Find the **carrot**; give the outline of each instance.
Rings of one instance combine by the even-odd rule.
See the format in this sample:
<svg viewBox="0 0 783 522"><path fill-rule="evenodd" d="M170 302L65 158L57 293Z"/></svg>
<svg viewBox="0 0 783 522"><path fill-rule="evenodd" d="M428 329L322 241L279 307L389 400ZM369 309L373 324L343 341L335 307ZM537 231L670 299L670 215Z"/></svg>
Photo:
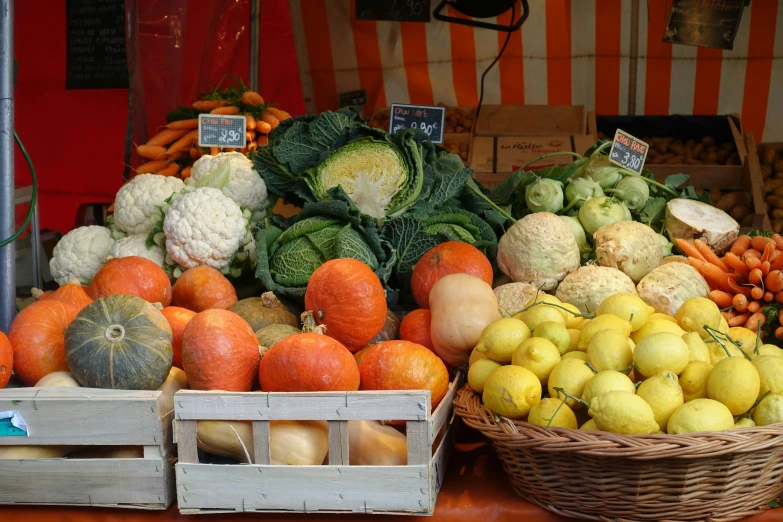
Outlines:
<svg viewBox="0 0 783 522"><path fill-rule="evenodd" d="M262 146L267 146L269 142L269 140L267 136L259 136L257 139L257 143L259 147Z"/></svg>
<svg viewBox="0 0 783 522"><path fill-rule="evenodd" d="M737 294L733 297L732 302L733 308L738 312L743 313L747 311L748 307L748 300L746 296L742 294Z"/></svg>
<svg viewBox="0 0 783 522"><path fill-rule="evenodd" d="M139 155L145 158L152 159L158 159L163 157L166 153L166 148L162 146L156 145L146 145L137 145L136 151Z"/></svg>
<svg viewBox="0 0 783 522"><path fill-rule="evenodd" d="M732 269L736 271L741 278L746 278L749 272L747 265L734 253L729 252L724 256L723 260L726 265Z"/></svg>
<svg viewBox="0 0 783 522"><path fill-rule="evenodd" d="M248 113L244 113L244 114L246 118L246 130L256 130L256 121L252 114Z"/></svg>
<svg viewBox="0 0 783 522"><path fill-rule="evenodd" d="M191 147L189 151L189 156L190 154L191 159L197 159L199 156L199 150L195 147Z"/></svg>
<svg viewBox="0 0 783 522"><path fill-rule="evenodd" d="M173 176L177 174L179 170L179 166L175 163L170 163L168 166L156 172L156 174L167 176Z"/></svg>
<svg viewBox="0 0 783 522"><path fill-rule="evenodd" d="M771 271L783 269L783 251L779 251L777 256L773 260L771 264Z"/></svg>
<svg viewBox="0 0 783 522"><path fill-rule="evenodd" d="M762 264L759 258L752 257L748 257L746 260L746 264L748 268L752 270L755 269L760 269L760 268Z"/></svg>
<svg viewBox="0 0 783 522"><path fill-rule="evenodd" d="M677 246L683 253L689 257L692 257L702 261L706 261L705 257L702 254L695 246L688 241L678 237L675 241Z"/></svg>
<svg viewBox="0 0 783 522"><path fill-rule="evenodd" d="M166 146L185 135L189 131L182 129L164 129L149 140L145 145L156 146Z"/></svg>
<svg viewBox="0 0 783 522"><path fill-rule="evenodd" d="M764 296L764 289L758 286L756 286L751 289L751 297L758 300L762 299Z"/></svg>
<svg viewBox="0 0 783 522"><path fill-rule="evenodd" d="M255 140L256 135L255 131L249 131L247 132L246 133L246 142L251 142Z"/></svg>
<svg viewBox="0 0 783 522"><path fill-rule="evenodd" d="M234 148L226 148L225 147L224 152L231 153L229 152L234 152L238 149Z"/></svg>
<svg viewBox="0 0 783 522"><path fill-rule="evenodd" d="M214 109L210 111L211 114L226 115L235 115L239 114L240 110L238 107L232 106L226 106L224 107L219 107Z"/></svg>
<svg viewBox="0 0 783 522"><path fill-rule="evenodd" d="M773 234L772 238L775 243L777 249L779 250L783 250L783 237L779 234Z"/></svg>
<svg viewBox="0 0 783 522"><path fill-rule="evenodd" d="M760 258L761 254L760 252L754 249L748 249L743 253L742 257L743 261L750 257L756 258Z"/></svg>
<svg viewBox="0 0 783 522"><path fill-rule="evenodd" d="M143 174L154 173L161 169L166 167L169 161L163 160L155 160L143 164L139 166L136 170L136 174Z"/></svg>
<svg viewBox="0 0 783 522"><path fill-rule="evenodd" d="M697 238L694 242L694 245L697 250L702 256L705 260L719 267L725 272L729 272L729 269L724 263L713 251L707 244Z"/></svg>
<svg viewBox="0 0 783 522"><path fill-rule="evenodd" d="M241 103L245 105L254 106L260 105L264 104L264 100L261 95L254 91L249 90L244 92L241 96Z"/></svg>
<svg viewBox="0 0 783 522"><path fill-rule="evenodd" d="M779 292L778 291L775 295L775 302L781 304L783 304L783 291Z"/></svg>
<svg viewBox="0 0 783 522"><path fill-rule="evenodd" d="M273 130L272 126L268 123L264 121L257 121L256 124L256 129L258 133L264 134L268 134Z"/></svg>
<svg viewBox="0 0 783 522"><path fill-rule="evenodd" d="M761 264L760 269L764 275L765 276L769 274L771 265L769 261L763 261Z"/></svg>
<svg viewBox="0 0 783 522"><path fill-rule="evenodd" d="M198 118L193 118L195 119L190 119L174 121L168 124L167 127L169 129L179 129L190 130L198 128Z"/></svg>
<svg viewBox="0 0 783 522"><path fill-rule="evenodd" d="M254 150L258 148L258 145L256 141L255 141L248 143L248 150L250 151Z"/></svg>
<svg viewBox="0 0 783 522"><path fill-rule="evenodd" d="M761 303L755 300L748 303L747 310L750 313L754 313L758 311L761 307Z"/></svg>
<svg viewBox="0 0 783 522"><path fill-rule="evenodd" d="M169 147L167 151L167 154L171 155L182 150L184 150L191 147L198 138L198 130L194 130L189 132Z"/></svg>
<svg viewBox="0 0 783 522"><path fill-rule="evenodd" d="M217 147L210 147L210 155L216 155L220 153L220 149Z"/></svg>
<svg viewBox="0 0 783 522"><path fill-rule="evenodd" d="M187 166L181 171L181 175L179 176L183 179L186 179L190 177L192 167L191 166Z"/></svg>
<svg viewBox="0 0 783 522"><path fill-rule="evenodd" d="M783 326L779 327L775 330L775 337L779 340L783 340Z"/></svg>
<svg viewBox="0 0 783 522"><path fill-rule="evenodd" d="M765 324L765 318L764 314L760 312L757 312L750 316L745 324L745 328L747 328L755 332L756 331Z"/></svg>
<svg viewBox="0 0 783 522"><path fill-rule="evenodd" d="M734 255L741 256L749 247L750 249L751 240L750 236L746 235L740 235L735 241L732 246L730 250Z"/></svg>
<svg viewBox="0 0 783 522"><path fill-rule="evenodd" d="M749 315L747 314L740 314L731 319L727 321L730 327L738 327L744 325L748 319Z"/></svg>
<svg viewBox="0 0 783 522"><path fill-rule="evenodd" d="M761 285L764 278L761 268L756 268L751 270L749 274L748 280L751 284L756 285Z"/></svg>
<svg viewBox="0 0 783 522"><path fill-rule="evenodd" d="M751 240L751 247L759 252L763 251L768 244L772 244L774 248L775 243L772 239L762 236L754 236Z"/></svg>
<svg viewBox="0 0 783 522"><path fill-rule="evenodd" d="M714 286L718 286L722 290L729 292L732 290L729 282L731 279L726 273L716 266L705 261L701 261L693 257L688 258L689 263L703 275L708 282L712 282Z"/></svg>
<svg viewBox="0 0 783 522"><path fill-rule="evenodd" d="M765 302L769 303L773 301L774 299L774 293L767 291L764 294L763 298Z"/></svg>
<svg viewBox="0 0 783 522"><path fill-rule="evenodd" d="M764 281L766 289L774 293L781 291L783 291L783 274L780 270L771 271L766 277Z"/></svg>
<svg viewBox="0 0 783 522"><path fill-rule="evenodd" d="M290 114L274 107L266 107L266 111L275 117L280 121L292 118Z"/></svg>
<svg viewBox="0 0 783 522"><path fill-rule="evenodd" d="M709 299L711 300L721 309L730 307L733 303L733 297L731 293L726 292L719 290L712 290L708 295Z"/></svg>
<svg viewBox="0 0 783 522"><path fill-rule="evenodd" d="M210 111L218 107L222 106L226 104L226 102L222 102L217 100L198 100L192 103L193 108L203 111Z"/></svg>
<svg viewBox="0 0 783 522"><path fill-rule="evenodd" d="M270 125L272 129L276 129L279 124L279 120L276 117L269 113L265 112L262 116L262 120Z"/></svg>
<svg viewBox="0 0 783 522"><path fill-rule="evenodd" d="M743 295L747 298L751 298L751 290L749 287L738 284L733 279L729 278L728 282L731 289L734 293Z"/></svg>
<svg viewBox="0 0 783 522"><path fill-rule="evenodd" d="M728 310L730 311L724 311L720 313L727 322L738 314L732 310Z"/></svg>
<svg viewBox="0 0 783 522"><path fill-rule="evenodd" d="M768 242L763 250L760 258L762 262L769 261L775 251L774 242Z"/></svg>

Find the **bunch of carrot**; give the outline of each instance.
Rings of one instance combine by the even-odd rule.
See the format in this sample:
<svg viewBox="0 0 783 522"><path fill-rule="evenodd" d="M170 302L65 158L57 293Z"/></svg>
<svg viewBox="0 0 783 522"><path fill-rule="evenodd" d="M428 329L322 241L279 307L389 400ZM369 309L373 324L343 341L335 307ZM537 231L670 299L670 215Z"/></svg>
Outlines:
<svg viewBox="0 0 783 522"><path fill-rule="evenodd" d="M783 236L776 234L771 237L742 235L737 238L729 251L721 258L716 255L708 245L698 239L691 242L681 239L676 240L677 247L688 257L688 262L702 274L712 289L708 296L720 308L729 325L733 327L742 326L757 332L766 323L766 317L762 310L768 304L773 302L783 304ZM783 339L783 327L778 327L775 332L776 338ZM783 314L782 309L777 319L780 324Z"/></svg>
<svg viewBox="0 0 783 522"><path fill-rule="evenodd" d="M198 118L191 118L171 122L146 143L136 147L138 155L149 160L136 168L136 174L152 173L167 176L177 176L186 180L190 175L190 164L208 151L213 156L222 151L229 152L237 149L219 149L215 146L205 150L198 146ZM247 147L238 151L245 153L268 144L268 134L278 126L280 122L291 117L289 113L270 106L262 107L265 100L257 93L250 90L243 92L238 103L233 105L224 100L201 99L192 103L192 108L201 113L233 115L244 114L246 119ZM259 119L253 116L252 112L259 113L255 108L263 109Z"/></svg>

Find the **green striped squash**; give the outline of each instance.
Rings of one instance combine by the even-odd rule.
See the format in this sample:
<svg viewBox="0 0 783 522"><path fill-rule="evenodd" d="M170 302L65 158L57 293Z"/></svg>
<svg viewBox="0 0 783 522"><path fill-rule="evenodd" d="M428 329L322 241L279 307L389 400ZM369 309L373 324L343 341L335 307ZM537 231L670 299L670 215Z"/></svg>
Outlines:
<svg viewBox="0 0 783 522"><path fill-rule="evenodd" d="M167 320L160 311L151 304L137 296L117 294L99 299L84 308L71 323L66 332L65 341L66 361L71 372L82 387L137 390L156 390L165 382L172 365L172 332Z"/></svg>

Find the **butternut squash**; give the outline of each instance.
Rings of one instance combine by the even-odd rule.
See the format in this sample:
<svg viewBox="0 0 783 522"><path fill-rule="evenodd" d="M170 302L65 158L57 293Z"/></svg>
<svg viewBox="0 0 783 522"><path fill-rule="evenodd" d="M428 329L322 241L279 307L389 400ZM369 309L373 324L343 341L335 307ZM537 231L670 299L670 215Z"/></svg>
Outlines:
<svg viewBox="0 0 783 522"><path fill-rule="evenodd" d="M163 394L166 407L166 412L171 412L174 408L174 394L181 389L187 389L188 385L188 381L187 376L183 370L176 367L172 367L166 380L159 389Z"/></svg>
<svg viewBox="0 0 783 522"><path fill-rule="evenodd" d="M80 385L72 375L70 372L61 371L59 372L55 372L48 374L39 380L33 387L80 387Z"/></svg>
<svg viewBox="0 0 783 522"><path fill-rule="evenodd" d="M128 458L143 458L143 446L92 446L69 454L68 458L87 459Z"/></svg>
<svg viewBox="0 0 783 522"><path fill-rule="evenodd" d="M373 420L348 421L349 441L349 461L351 465L363 465L386 466L407 465L407 437L392 427Z"/></svg>
<svg viewBox="0 0 783 522"><path fill-rule="evenodd" d="M81 447L63 446L31 446L0 446L0 460L35 459L44 459L61 458L74 451L81 449Z"/></svg>
<svg viewBox="0 0 783 522"><path fill-rule="evenodd" d="M456 367L468 362L470 353L479 341L482 332L487 325L501 318L496 297L491 286L479 278L466 274L457 273L445 276L436 282L430 291L429 300L431 312L431 339L436 352L446 364Z"/></svg>

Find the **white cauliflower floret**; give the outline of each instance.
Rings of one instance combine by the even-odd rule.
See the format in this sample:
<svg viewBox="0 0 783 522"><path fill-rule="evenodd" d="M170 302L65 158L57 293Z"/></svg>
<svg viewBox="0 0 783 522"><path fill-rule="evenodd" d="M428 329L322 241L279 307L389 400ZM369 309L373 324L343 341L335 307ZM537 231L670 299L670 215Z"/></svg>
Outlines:
<svg viewBox="0 0 783 522"><path fill-rule="evenodd" d="M180 192L185 186L183 180L173 177L154 174L141 174L134 177L117 192L114 207L114 221L116 228L128 234L146 234L154 227L150 217L158 212L158 207L162 206L167 198L176 192Z"/></svg>
<svg viewBox="0 0 783 522"><path fill-rule="evenodd" d="M243 154L236 152L221 153L214 156L205 155L198 159L192 166L188 185L196 185L205 176L217 170L224 161L228 161L230 166L228 183L222 189L222 193L243 207L253 212L261 211L267 203L267 189L264 181L257 171L253 169L253 163Z"/></svg>
<svg viewBox="0 0 783 522"><path fill-rule="evenodd" d="M56 282L61 285L66 284L72 277L76 278L84 284L89 284L94 276L103 265L106 258L115 242L109 229L105 227L92 225L77 228L64 235L54 248L50 266L51 273Z"/></svg>
<svg viewBox="0 0 783 522"><path fill-rule="evenodd" d="M201 265L205 265L218 269L222 269L228 266L242 244L247 232L247 222L238 204L217 189L204 187L196 189L176 198L166 212L163 224L167 252L173 261L186 269Z"/></svg>
<svg viewBox="0 0 783 522"><path fill-rule="evenodd" d="M146 244L147 240L147 235L137 234L118 239L111 248L109 255L115 258L120 258L134 256L142 257L150 260L162 267L165 259L165 253L162 247L155 244L148 248Z"/></svg>

